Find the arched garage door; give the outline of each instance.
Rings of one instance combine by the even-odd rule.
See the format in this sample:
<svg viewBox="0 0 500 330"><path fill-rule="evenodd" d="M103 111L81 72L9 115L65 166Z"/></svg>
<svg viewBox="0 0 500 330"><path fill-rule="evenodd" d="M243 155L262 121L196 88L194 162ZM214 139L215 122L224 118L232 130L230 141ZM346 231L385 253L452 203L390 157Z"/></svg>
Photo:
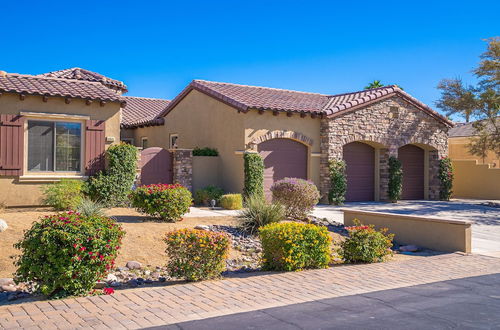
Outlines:
<svg viewBox="0 0 500 330"><path fill-rule="evenodd" d="M161 183L165 184L169 184L173 183L173 165L171 152L162 148L156 147L151 147L141 151L141 185L157 184Z"/></svg>
<svg viewBox="0 0 500 330"><path fill-rule="evenodd" d="M403 175L402 198L404 200L409 200L424 199L424 150L414 145L406 145L398 149L398 157L402 164Z"/></svg>
<svg viewBox="0 0 500 330"><path fill-rule="evenodd" d="M307 179L307 146L299 142L289 139L276 138L263 142L258 145L258 151L264 162L264 189L266 197L270 198L270 188L275 181L288 177Z"/></svg>
<svg viewBox="0 0 500 330"><path fill-rule="evenodd" d="M375 153L374 148L367 144L359 142L353 142L343 146L343 157L346 164L347 188L346 197L346 201L350 202L355 201L374 201L375 169Z"/></svg>

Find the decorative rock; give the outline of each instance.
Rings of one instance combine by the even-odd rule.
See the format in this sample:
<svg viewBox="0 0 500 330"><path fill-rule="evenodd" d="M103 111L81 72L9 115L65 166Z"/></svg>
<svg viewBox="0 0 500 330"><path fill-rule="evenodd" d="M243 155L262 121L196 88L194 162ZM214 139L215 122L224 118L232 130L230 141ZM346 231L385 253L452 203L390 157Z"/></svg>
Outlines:
<svg viewBox="0 0 500 330"><path fill-rule="evenodd" d="M19 289L13 285L2 285L1 288L3 291L8 292L15 292Z"/></svg>
<svg viewBox="0 0 500 330"><path fill-rule="evenodd" d="M146 284L151 284L154 282L150 279L147 279L143 282Z"/></svg>
<svg viewBox="0 0 500 330"><path fill-rule="evenodd" d="M195 229L209 231L210 229L211 228L207 225L197 225L193 228Z"/></svg>
<svg viewBox="0 0 500 330"><path fill-rule="evenodd" d="M119 267L116 269L120 272L124 272L129 271L129 268L127 267Z"/></svg>
<svg viewBox="0 0 500 330"><path fill-rule="evenodd" d="M114 281L115 282L111 282L110 285L112 287L120 287L122 284L120 282Z"/></svg>
<svg viewBox="0 0 500 330"><path fill-rule="evenodd" d="M159 281L161 282L165 282L166 280L166 278L164 277L159 277Z"/></svg>
<svg viewBox="0 0 500 330"><path fill-rule="evenodd" d="M7 230L8 226L5 220L1 219L0 220L0 232L2 232L6 230Z"/></svg>
<svg viewBox="0 0 500 330"><path fill-rule="evenodd" d="M111 273L109 274L108 275L106 279L106 282L114 282L118 281L118 280L117 276Z"/></svg>
<svg viewBox="0 0 500 330"><path fill-rule="evenodd" d="M400 246L399 249L402 252L417 252L419 249L419 247L415 245L403 245L405 246Z"/></svg>
<svg viewBox="0 0 500 330"><path fill-rule="evenodd" d="M126 265L127 268L131 270L137 269L141 269L142 268L142 264L140 262L134 261L128 261Z"/></svg>
<svg viewBox="0 0 500 330"><path fill-rule="evenodd" d="M7 301L10 294L6 292L1 292L0 295L0 303L3 303L1 302Z"/></svg>
<svg viewBox="0 0 500 330"><path fill-rule="evenodd" d="M137 280L133 279L128 281L128 285L132 287L136 287L140 284L139 283Z"/></svg>
<svg viewBox="0 0 500 330"><path fill-rule="evenodd" d="M7 285L15 285L15 283L13 279L11 278L0 278L0 286Z"/></svg>
<svg viewBox="0 0 500 330"><path fill-rule="evenodd" d="M148 276L152 273L148 270L145 270L144 273L145 276Z"/></svg>
<svg viewBox="0 0 500 330"><path fill-rule="evenodd" d="M94 289L102 289L106 287L106 283L104 282L97 282L95 286L94 285Z"/></svg>

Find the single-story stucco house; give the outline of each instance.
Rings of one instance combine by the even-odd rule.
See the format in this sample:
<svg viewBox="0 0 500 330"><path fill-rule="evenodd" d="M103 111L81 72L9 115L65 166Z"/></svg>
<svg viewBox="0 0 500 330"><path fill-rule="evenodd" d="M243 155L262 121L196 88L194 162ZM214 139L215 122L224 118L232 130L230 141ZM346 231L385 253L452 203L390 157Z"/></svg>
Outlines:
<svg viewBox="0 0 500 330"><path fill-rule="evenodd" d="M199 80L194 80L176 97L170 102L166 100L151 100L158 105L155 110L142 117L139 109L135 107L134 117L122 123L121 138L140 147L160 147L166 149L192 149L196 147L216 148L219 152L219 162L216 172L209 174L217 178L218 183L226 192L239 192L243 191L244 173L243 153L256 152L263 156L265 167L265 188L267 192L274 181L286 177L295 177L309 179L317 185L324 197L329 190L329 177L328 162L332 159L345 159L347 166L347 201L358 201L387 200L388 180L388 158L392 155L400 159L403 166L403 199L437 199L439 195L438 165L439 158L448 154L448 131L453 125L450 121L396 86L390 86L344 94L330 95ZM166 108L159 111L164 103Z"/></svg>

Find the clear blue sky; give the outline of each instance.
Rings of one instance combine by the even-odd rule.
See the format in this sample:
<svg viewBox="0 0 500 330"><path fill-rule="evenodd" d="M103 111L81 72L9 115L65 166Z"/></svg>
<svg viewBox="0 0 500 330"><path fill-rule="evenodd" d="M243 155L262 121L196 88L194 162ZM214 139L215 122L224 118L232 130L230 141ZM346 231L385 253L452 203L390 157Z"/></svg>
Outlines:
<svg viewBox="0 0 500 330"><path fill-rule="evenodd" d="M473 83L470 71L477 64L486 44L480 39L500 35L500 1L257 1L132 1L83 1L79 4L73 1L1 2L0 71L35 74L78 66L124 81L129 87L129 95L172 99L193 78L325 93L340 93L362 89L369 82L379 78L384 84L396 84L432 107L439 94L435 87L441 78L459 76Z"/></svg>

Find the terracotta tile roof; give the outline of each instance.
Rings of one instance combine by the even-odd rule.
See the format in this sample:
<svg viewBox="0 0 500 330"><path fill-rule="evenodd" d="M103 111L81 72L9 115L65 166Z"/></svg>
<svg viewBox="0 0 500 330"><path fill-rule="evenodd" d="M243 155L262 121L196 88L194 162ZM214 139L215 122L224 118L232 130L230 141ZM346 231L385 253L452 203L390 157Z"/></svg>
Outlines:
<svg viewBox="0 0 500 330"><path fill-rule="evenodd" d="M67 69L50 72L38 75L42 77L51 77L58 78L73 79L87 81L98 82L108 87L119 89L124 93L127 92L127 86L122 82L105 76L99 73L75 67Z"/></svg>
<svg viewBox="0 0 500 330"><path fill-rule="evenodd" d="M166 108L160 116L165 115L193 89L200 91L236 108L240 111L245 112L252 109L307 113L329 116L336 116L356 109L387 97L397 95L449 126L453 125L450 121L396 86L390 86L344 94L330 95L303 92L272 88L252 86L197 80L193 80Z"/></svg>
<svg viewBox="0 0 500 330"><path fill-rule="evenodd" d="M122 111L121 128L132 128L142 126L147 126L162 125L164 121L164 117L158 117L170 102L169 100L161 99L137 97L123 96L127 103L125 107Z"/></svg>
<svg viewBox="0 0 500 330"><path fill-rule="evenodd" d="M38 76L7 73L0 71L0 92L32 95L65 97L115 102L122 102L125 100L114 91L105 87L101 83L78 80L69 79L53 78Z"/></svg>

